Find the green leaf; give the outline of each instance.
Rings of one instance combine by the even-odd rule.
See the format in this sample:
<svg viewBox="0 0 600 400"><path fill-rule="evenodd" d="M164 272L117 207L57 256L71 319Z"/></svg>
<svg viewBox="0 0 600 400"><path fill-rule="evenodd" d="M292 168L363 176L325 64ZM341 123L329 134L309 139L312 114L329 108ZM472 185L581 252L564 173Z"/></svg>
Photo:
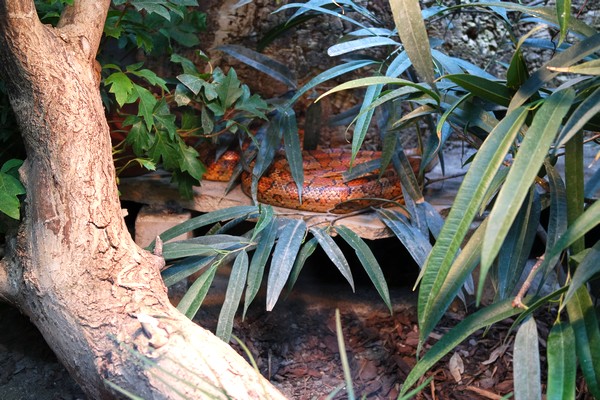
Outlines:
<svg viewBox="0 0 600 400"><path fill-rule="evenodd" d="M24 161L25 160L15 159L9 159L1 166L0 171L1 172L8 174L14 177L14 178L19 179L19 171L18 173L19 168L23 165Z"/></svg>
<svg viewBox="0 0 600 400"><path fill-rule="evenodd" d="M569 67L548 67L551 71L567 73L581 74L586 75L600 75L600 60L594 60L586 62L580 64Z"/></svg>
<svg viewBox="0 0 600 400"><path fill-rule="evenodd" d="M600 201L596 201L582 214L574 221L572 222L567 230L550 249L546 249L546 254L543 261L538 270L545 271L554 265L561 252L571 245L576 241L582 237L593 228L600 224Z"/></svg>
<svg viewBox="0 0 600 400"><path fill-rule="evenodd" d="M140 118L136 116L134 117L138 120L131 126L126 138L126 143L130 144L135 154L139 156L144 154L152 145L153 139L148 130L146 126Z"/></svg>
<svg viewBox="0 0 600 400"><path fill-rule="evenodd" d="M356 25L360 27L365 29L369 29L368 26L364 25L358 21L345 15L343 8L341 13L330 10L324 7L315 6L310 2L305 3L289 3L283 6L278 8L275 12L280 12L290 8L300 8L300 10L293 15L291 19L298 17L302 14L300 11L304 12L311 10L315 11L320 14L325 14L333 16L341 19ZM341 1L340 4L347 3L346 1ZM336 11L340 9L340 7L335 7Z"/></svg>
<svg viewBox="0 0 600 400"><path fill-rule="evenodd" d="M530 97L534 94L546 83L558 75L558 72L552 71L548 68L555 67L563 67L572 65L578 61L595 52L600 50L600 32L570 47L566 50L558 54L547 63L535 72L521 87L513 97L509 106L509 111L521 105Z"/></svg>
<svg viewBox="0 0 600 400"><path fill-rule="evenodd" d="M577 133L581 130L588 121L596 115L600 113L600 88L598 88L584 99L571 115L565 124L558 137L554 150L554 153Z"/></svg>
<svg viewBox="0 0 600 400"><path fill-rule="evenodd" d="M355 233L350 229L344 226L340 225L335 227L335 229L340 236L354 249L357 256L362 265L378 292L384 302L392 314L393 310L388 289L387 283L378 262L367 244Z"/></svg>
<svg viewBox="0 0 600 400"><path fill-rule="evenodd" d="M368 87L363 97L363 101L358 118L357 116L354 132L352 136L352 162L354 161L357 154L360 149L365 138L375 109L369 107L373 101L377 99L383 89L383 85L373 85Z"/></svg>
<svg viewBox="0 0 600 400"><path fill-rule="evenodd" d="M125 73L121 72L115 72L107 77L104 81L105 86L110 86L109 92L114 94L117 102L121 107L128 102L129 98L133 92L133 88L134 84Z"/></svg>
<svg viewBox="0 0 600 400"><path fill-rule="evenodd" d="M396 85L413 87L428 95L437 102L440 100L438 95L433 91L422 85L403 79L390 77L374 76L375 77L361 78L349 81L339 85L329 90L318 97L316 101L317 101L329 95L340 91L368 86L381 84L384 85Z"/></svg>
<svg viewBox="0 0 600 400"><path fill-rule="evenodd" d="M164 6L165 2L164 0L137 0L131 3L136 9L136 10L140 11L144 10L150 14L154 13L161 16L168 21L170 21L170 14L168 9Z"/></svg>
<svg viewBox="0 0 600 400"><path fill-rule="evenodd" d="M186 221L167 230L160 235L161 241L166 242L176 237L199 228L216 223L216 222L229 220L241 217L245 217L249 218L254 214L258 212L258 207L254 206L235 206L204 214ZM151 251L154 249L154 240L147 249Z"/></svg>
<svg viewBox="0 0 600 400"><path fill-rule="evenodd" d="M343 64L337 65L321 73L312 79L300 88L298 90L294 96L289 100L288 104L292 105L295 102L308 91L322 83L337 77L346 73L351 72L360 68L369 66L376 62L372 60L353 60Z"/></svg>
<svg viewBox="0 0 600 400"><path fill-rule="evenodd" d="M171 62L180 64L183 69L184 73L184 74L188 74L194 76L195 76L199 73L195 64L189 59L185 57L175 53L170 56L170 60Z"/></svg>
<svg viewBox="0 0 600 400"><path fill-rule="evenodd" d="M571 0L556 0L556 12L558 19L560 29L560 33L558 45L559 46L562 44L566 37L568 32L569 25L571 14Z"/></svg>
<svg viewBox="0 0 600 400"><path fill-rule="evenodd" d="M503 106L508 106L512 97L512 90L500 83L481 77L475 75L461 74L456 74L454 75L448 75L444 77L455 83L465 89L469 92L481 98Z"/></svg>
<svg viewBox="0 0 600 400"><path fill-rule="evenodd" d="M497 295L500 299L504 299L511 295L521 276L528 260L536 236L541 214L541 204L538 196L532 187L513 224L510 229L498 255L498 259L496 263L497 277ZM485 282L480 279L478 289L479 287L477 298L480 302Z"/></svg>
<svg viewBox="0 0 600 400"><path fill-rule="evenodd" d="M253 239L264 229L271 226L274 219L275 213L272 206L266 205L259 205L260 214L255 227L252 234Z"/></svg>
<svg viewBox="0 0 600 400"><path fill-rule="evenodd" d="M443 336L438 342L433 345L417 363L404 381L400 395L405 393L432 367L443 357L457 346L470 335L478 330L510 317L521 312L521 310L513 307L511 303L513 299L509 299L504 301L498 302L486 307L467 317Z"/></svg>
<svg viewBox="0 0 600 400"><path fill-rule="evenodd" d="M243 318L244 318L249 307L259 290L263 278L265 267L274 245L277 235L278 225L276 219L271 218L262 231L262 233L259 238L257 247L252 258L249 269L248 275L243 314Z"/></svg>
<svg viewBox="0 0 600 400"><path fill-rule="evenodd" d="M271 311L275 305L292 269L297 254L306 232L306 224L303 220L285 219L281 219L282 225L272 258L268 279L267 290L267 311Z"/></svg>
<svg viewBox="0 0 600 400"><path fill-rule="evenodd" d="M266 120L267 118L265 112L268 108L268 104L257 94L251 95L250 90L247 85L242 85L242 95L239 99L235 106L235 110L244 111L248 113L253 117L261 118Z"/></svg>
<svg viewBox="0 0 600 400"><path fill-rule="evenodd" d="M210 268L197 278L195 282L189 288L184 296L177 305L177 309L190 319L194 317L199 309L214 279L218 264L219 263L214 263Z"/></svg>
<svg viewBox="0 0 600 400"><path fill-rule="evenodd" d="M520 327L516 334L514 346L513 359L514 395L516 399L542 400L541 375L539 353L538 336L536 323L533 317L529 317Z"/></svg>
<svg viewBox="0 0 600 400"><path fill-rule="evenodd" d="M179 168L184 172L188 172L194 179L200 180L206 171L206 168L202 162L200 161L198 152L192 147L187 145L182 141L178 141L179 147Z"/></svg>
<svg viewBox="0 0 600 400"><path fill-rule="evenodd" d="M309 230L317 240L324 251L340 272L349 283L354 292L355 288L350 266L340 248L331 237L323 228L318 227L314 227Z"/></svg>
<svg viewBox="0 0 600 400"><path fill-rule="evenodd" d="M163 259L169 260L192 256L212 256L229 252L251 245L251 241L245 238L237 236L218 234L220 235L213 235L203 236L185 240L164 243L163 248Z"/></svg>
<svg viewBox="0 0 600 400"><path fill-rule="evenodd" d="M349 363L344 340L340 314L339 309L336 308L335 313L335 317L336 333L338 346L340 353L340 360L342 364L347 395L349 400L355 400L355 395L353 385L351 368Z"/></svg>
<svg viewBox="0 0 600 400"><path fill-rule="evenodd" d="M550 188L550 197L549 218L547 231L545 252L547 258L550 251L555 245L567 229L568 225L567 204L567 197L565 185L558 171L549 162L545 162L545 167L548 177ZM558 259L559 254L557 253L552 260L548 260L548 265L555 265ZM545 274L549 271L545 269Z"/></svg>
<svg viewBox="0 0 600 400"><path fill-rule="evenodd" d="M282 112L282 118L281 122L282 126L285 152L286 158L294 181L296 184L300 203L302 200L302 193L304 181L304 171L303 166L301 145L299 137L295 114L291 109L287 109Z"/></svg>
<svg viewBox="0 0 600 400"><path fill-rule="evenodd" d="M188 257L170 266L161 272L161 276L164 282L165 286L169 287L208 266L214 263L215 257L202 257L199 256L195 257Z"/></svg>
<svg viewBox="0 0 600 400"><path fill-rule="evenodd" d="M433 68L433 63L428 36L421 10L418 0L389 0L394 21L403 45L418 75L433 87L435 76Z"/></svg>
<svg viewBox="0 0 600 400"><path fill-rule="evenodd" d="M217 83L216 90L219 101L223 110L227 110L233 106L243 93L240 82L234 69L233 68L228 71L228 74L221 79L215 81L216 85Z"/></svg>
<svg viewBox="0 0 600 400"><path fill-rule="evenodd" d="M590 393L596 398L600 398L600 333L598 327L598 320L596 316L596 312L589 294L585 287L580 287L571 298L566 307L568 312L570 323L573 329L576 340L576 352L580 367Z"/></svg>
<svg viewBox="0 0 600 400"><path fill-rule="evenodd" d="M546 398L551 399L574 400L576 391L576 378L577 366L575 338L571 325L565 322L555 323L550 332L547 341L548 380L547 385Z"/></svg>
<svg viewBox="0 0 600 400"><path fill-rule="evenodd" d="M425 237L419 229L408 224L405 219L404 215L397 211L385 209L377 209L376 212L382 220L391 230L409 252L417 264L422 268L432 248L429 238Z"/></svg>
<svg viewBox="0 0 600 400"><path fill-rule="evenodd" d="M0 172L0 211L12 218L18 220L20 217L20 201L18 197L20 195L25 194L25 189L21 182L13 176L4 172Z"/></svg>
<svg viewBox="0 0 600 400"><path fill-rule="evenodd" d="M563 309L565 304L569 302L571 298L581 286L585 285L590 279L600 271L600 241L597 241L591 249L587 253L575 271L564 299L559 311Z"/></svg>
<svg viewBox="0 0 600 400"><path fill-rule="evenodd" d="M289 110L287 109L283 112L279 111L274 118L270 120L267 128L266 137L261 143L258 152L252 173L251 195L254 203L258 203L257 196L258 181L262 176L271 164L275 156L276 149L280 146L284 125L283 118L289 118L285 116Z"/></svg>
<svg viewBox="0 0 600 400"><path fill-rule="evenodd" d="M245 251L241 251L237 256L235 260L232 268L224 302L219 315L216 331L216 336L227 343L230 340L233 327L233 322L237 309L239 305L244 288L248 271L248 256Z"/></svg>
<svg viewBox="0 0 600 400"><path fill-rule="evenodd" d="M291 89L297 89L296 79L293 72L284 64L262 54L254 51L246 47L238 45L221 45L216 48L234 57L248 65L258 70L283 83Z"/></svg>
<svg viewBox="0 0 600 400"><path fill-rule="evenodd" d="M148 130L150 130L154 124L153 113L155 107L157 103L157 101L153 94L147 89L143 87L133 83L133 90L128 102L133 102L139 99L138 110L138 116L143 118Z"/></svg>
<svg viewBox="0 0 600 400"><path fill-rule="evenodd" d="M489 217L489 222L483 242L482 251L481 269L484 271L488 270L497 254L528 192L529 187L533 184L536 176L541 167L560 126L562 119L566 114L573 101L575 93L570 89L556 92L545 100L543 105L536 113L532 123L523 140L510 170Z"/></svg>
<svg viewBox="0 0 600 400"><path fill-rule="evenodd" d="M445 284L449 270L464 238L470 228L472 222L498 169L502 164L506 155L522 125L527 115L527 109L521 108L510 113L494 128L477 153L460 187L451 210L433 248L428 260L422 272L422 279L420 285L418 311L422 339L426 338L446 310L441 308L445 303L438 298L441 289Z"/></svg>
<svg viewBox="0 0 600 400"><path fill-rule="evenodd" d="M318 242L316 238L313 237L305 243L301 248L297 256L288 281L288 290L291 291L306 261L314 252L318 246Z"/></svg>
<svg viewBox="0 0 600 400"><path fill-rule="evenodd" d="M167 133L163 131L158 131L155 136L153 144L148 150L148 156L156 163L162 163L167 170L175 170L179 165L179 158L180 154L176 145L169 138Z"/></svg>
<svg viewBox="0 0 600 400"><path fill-rule="evenodd" d="M190 90L196 95L198 95L201 89L206 87L210 87L211 85L203 79L197 76L185 73L184 74L178 75L177 79ZM206 98L209 100L216 98L216 91L213 98L212 96Z"/></svg>
<svg viewBox="0 0 600 400"><path fill-rule="evenodd" d="M158 86L165 91L168 91L165 80L157 76L156 73L148 69L140 69L142 70L129 71L133 74L139 77L143 78L149 83L154 86Z"/></svg>
<svg viewBox="0 0 600 400"><path fill-rule="evenodd" d="M387 37L379 36L370 36L362 38L343 42L342 42L328 48L327 53L330 57L334 57L351 52L355 52L359 50L388 45L400 47L400 43Z"/></svg>

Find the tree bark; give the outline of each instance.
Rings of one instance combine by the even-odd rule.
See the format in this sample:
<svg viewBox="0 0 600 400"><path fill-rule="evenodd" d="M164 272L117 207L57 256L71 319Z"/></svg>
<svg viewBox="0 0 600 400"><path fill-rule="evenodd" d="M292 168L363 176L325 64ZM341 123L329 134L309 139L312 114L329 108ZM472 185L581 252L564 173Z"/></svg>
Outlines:
<svg viewBox="0 0 600 400"><path fill-rule="evenodd" d="M187 319L170 305L160 274L164 260L137 247L125 227L118 196L109 135L94 70L94 61L110 0L77 0L65 10L56 29L40 23L32 0L0 0L0 78L6 83L25 143L27 158L20 172L27 192L22 221L17 232L8 240L7 251L0 265L0 299L10 302L31 318L56 354L91 399L106 399L118 397L110 383L146 399L163 398L284 398L225 343Z"/></svg>

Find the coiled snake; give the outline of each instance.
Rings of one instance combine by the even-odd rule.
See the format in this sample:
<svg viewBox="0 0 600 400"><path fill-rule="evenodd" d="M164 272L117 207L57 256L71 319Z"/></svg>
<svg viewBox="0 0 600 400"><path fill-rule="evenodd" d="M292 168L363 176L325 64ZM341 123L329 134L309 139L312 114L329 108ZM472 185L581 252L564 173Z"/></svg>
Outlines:
<svg viewBox="0 0 600 400"><path fill-rule="evenodd" d="M401 200L402 192L399 178L390 167L380 177L378 172L345 182L341 174L349 169L351 153L347 149L330 149L328 150L303 150L304 180L301 203L299 200L297 187L292 177L287 161L283 155L278 156L270 167L258 182L257 199L261 203L292 209L317 212L345 213L381 203L378 199ZM233 152L227 152L217 161L209 164L204 179L228 181L229 177L225 171L231 168L223 166L223 161L235 163L238 156ZM379 158L380 152L363 150L358 152L354 165ZM251 185L251 174L246 172L242 174L241 186L244 193L250 197ZM420 157L409 157L414 173L419 171Z"/></svg>

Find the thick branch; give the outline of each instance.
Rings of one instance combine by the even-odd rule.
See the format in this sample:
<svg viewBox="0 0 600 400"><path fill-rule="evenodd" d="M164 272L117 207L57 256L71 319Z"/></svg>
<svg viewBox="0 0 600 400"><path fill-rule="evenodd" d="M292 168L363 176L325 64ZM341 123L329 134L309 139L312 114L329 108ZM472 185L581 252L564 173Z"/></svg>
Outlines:
<svg viewBox="0 0 600 400"><path fill-rule="evenodd" d="M78 39L85 56L91 59L95 58L96 53L102 36L104 23L110 4L110 0L76 0L72 6L66 7L62 14L57 27L72 40Z"/></svg>

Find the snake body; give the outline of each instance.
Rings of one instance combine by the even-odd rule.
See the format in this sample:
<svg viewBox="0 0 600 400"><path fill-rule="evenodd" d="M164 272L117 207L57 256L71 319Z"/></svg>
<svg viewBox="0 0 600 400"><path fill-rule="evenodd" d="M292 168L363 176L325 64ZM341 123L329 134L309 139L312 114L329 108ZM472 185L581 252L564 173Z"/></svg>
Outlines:
<svg viewBox="0 0 600 400"><path fill-rule="evenodd" d="M401 200L402 192L399 178L391 167L380 176L378 172L345 182L341 174L350 168L351 151L343 149L330 149L328 150L317 150L303 151L304 180L302 192L302 202L299 198L297 186L293 179L285 155L279 155L258 182L257 199L260 203L303 211L345 213L381 203L378 199ZM225 171L230 169L230 164L236 162L235 154L225 153L215 165L210 165L208 174L204 179L215 180L229 180ZM354 163L357 164L381 157L380 151L359 151ZM245 172L242 176L241 188L246 195L251 196L251 174ZM418 171L418 159L411 159L413 170Z"/></svg>

